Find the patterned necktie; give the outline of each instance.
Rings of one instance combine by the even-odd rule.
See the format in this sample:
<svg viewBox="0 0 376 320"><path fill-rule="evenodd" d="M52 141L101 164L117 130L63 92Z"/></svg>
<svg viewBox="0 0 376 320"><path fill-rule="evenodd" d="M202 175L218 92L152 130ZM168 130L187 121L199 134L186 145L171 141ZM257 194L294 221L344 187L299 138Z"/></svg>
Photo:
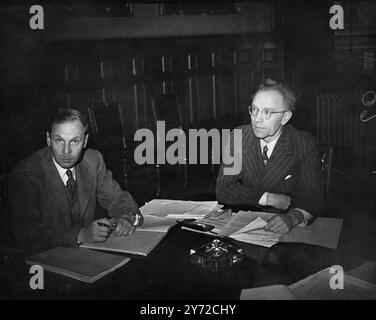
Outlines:
<svg viewBox="0 0 376 320"><path fill-rule="evenodd" d="M265 167L267 165L268 159L267 153L268 149L268 148L266 144L263 148L262 159Z"/></svg>
<svg viewBox="0 0 376 320"><path fill-rule="evenodd" d="M71 197L71 199L73 199L75 194L76 188L76 182L73 177L72 171L68 169L66 172L66 173L68 177L67 184L66 182L66 187Z"/></svg>

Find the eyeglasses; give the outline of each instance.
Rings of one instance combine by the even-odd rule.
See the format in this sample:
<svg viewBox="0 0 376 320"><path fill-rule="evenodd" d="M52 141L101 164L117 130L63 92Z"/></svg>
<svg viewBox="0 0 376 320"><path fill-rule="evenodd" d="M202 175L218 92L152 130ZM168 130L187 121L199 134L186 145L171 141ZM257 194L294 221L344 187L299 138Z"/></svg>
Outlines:
<svg viewBox="0 0 376 320"><path fill-rule="evenodd" d="M264 119L267 120L271 118L272 114L288 112L286 110L282 111L272 111L263 109L261 112ZM248 106L250 116L256 117L258 114L260 110L260 109L255 106L251 105L253 106Z"/></svg>

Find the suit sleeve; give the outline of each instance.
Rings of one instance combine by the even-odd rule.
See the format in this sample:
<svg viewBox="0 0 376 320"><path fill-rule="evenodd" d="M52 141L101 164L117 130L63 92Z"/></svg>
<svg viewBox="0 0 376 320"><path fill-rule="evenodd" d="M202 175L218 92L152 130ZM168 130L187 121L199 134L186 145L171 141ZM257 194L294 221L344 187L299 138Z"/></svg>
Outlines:
<svg viewBox="0 0 376 320"><path fill-rule="evenodd" d="M297 208L305 210L313 216L319 216L323 210L325 205L325 201L323 195L324 182L320 164L319 154L316 142L313 137L308 137L306 145L307 147L301 158L299 166L299 182L291 195L291 204L290 208Z"/></svg>
<svg viewBox="0 0 376 320"><path fill-rule="evenodd" d="M49 248L61 246L77 246L77 236L82 226L76 225L67 227L63 225L60 227L55 227L41 220L40 198L41 196L37 190L37 186L31 182L30 178L25 172L19 171L11 173L9 187L10 194L9 195L13 233L14 240L19 247L32 249L38 251Z"/></svg>
<svg viewBox="0 0 376 320"><path fill-rule="evenodd" d="M242 140L237 137L234 138L234 131L232 131L224 151L225 155L218 174L216 186L216 196L218 201L223 204L234 205L247 205L256 207L263 193L262 190L249 186L244 185L241 178L242 166L244 166L242 154ZM235 158L240 159L240 168L233 174L229 174L225 172L225 168L230 168L234 165L229 161L225 161L226 157L228 160L228 155L226 156L227 151Z"/></svg>
<svg viewBox="0 0 376 320"><path fill-rule="evenodd" d="M121 189L118 183L113 179L111 171L107 170L105 164L104 160L102 155L98 152L99 161L98 164L98 173L97 177L98 181L97 198L101 206L107 210L110 216L115 217L120 217L126 214L135 213L140 213L137 205L130 193Z"/></svg>

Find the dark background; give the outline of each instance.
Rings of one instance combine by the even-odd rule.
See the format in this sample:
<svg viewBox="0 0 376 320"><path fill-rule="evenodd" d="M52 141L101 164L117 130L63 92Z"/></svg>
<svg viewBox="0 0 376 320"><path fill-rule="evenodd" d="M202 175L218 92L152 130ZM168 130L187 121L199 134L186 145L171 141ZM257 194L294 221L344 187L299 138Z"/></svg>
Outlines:
<svg viewBox="0 0 376 320"><path fill-rule="evenodd" d="M370 117L376 113L376 103L366 108L362 102L362 96L369 90L375 91L376 17L376 3L372 1L339 1L344 9L345 30L331 30L329 26L331 1L295 1L177 2L157 3L108 1L104 3L91 1L37 2L44 7L45 30L31 30L29 24L31 3L23 1L3 2L0 6L0 169L2 221L8 221L6 182L8 173L16 162L44 145L46 119L59 108L74 107L86 113L91 105L101 103L120 103L126 139L132 147L134 132L141 128L152 128L154 123L151 105L152 98L165 93L172 93L179 96L184 128L231 128L249 121L247 107L258 84L268 77L292 83L299 93L298 110L292 120L293 126L313 133L322 145L331 145L334 149L331 200L338 212L332 215L344 215L349 207L358 212L367 212L374 219L376 154L375 150L376 118L364 123L359 120L361 112L366 109ZM188 186L183 187L180 176L172 177L164 195L171 198L191 198L199 193L213 195L215 179L208 166L196 166L191 169ZM132 182L131 191L139 205L155 197L154 188L155 177L152 168L146 167L141 170L131 170ZM119 169L114 164L111 168L120 183ZM131 146L127 152L131 163L133 152ZM372 93L366 97L371 100L376 98Z"/></svg>

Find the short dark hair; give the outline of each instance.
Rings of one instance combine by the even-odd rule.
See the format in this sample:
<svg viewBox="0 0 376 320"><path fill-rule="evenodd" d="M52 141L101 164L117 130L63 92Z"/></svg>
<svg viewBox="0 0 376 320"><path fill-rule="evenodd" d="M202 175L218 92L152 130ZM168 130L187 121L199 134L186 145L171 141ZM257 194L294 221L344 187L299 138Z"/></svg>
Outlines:
<svg viewBox="0 0 376 320"><path fill-rule="evenodd" d="M292 88L286 84L270 79L266 79L259 87L256 93L264 91L276 91L281 94L282 98L283 98L284 102L289 109L289 111L294 112L296 109L296 96Z"/></svg>
<svg viewBox="0 0 376 320"><path fill-rule="evenodd" d="M81 122L85 130L85 135L88 131L88 121L86 116L78 110L70 108L65 108L63 109L59 109L59 111L52 116L49 122L48 131L50 133L51 133L53 125L55 124L59 124L72 121L77 120Z"/></svg>

